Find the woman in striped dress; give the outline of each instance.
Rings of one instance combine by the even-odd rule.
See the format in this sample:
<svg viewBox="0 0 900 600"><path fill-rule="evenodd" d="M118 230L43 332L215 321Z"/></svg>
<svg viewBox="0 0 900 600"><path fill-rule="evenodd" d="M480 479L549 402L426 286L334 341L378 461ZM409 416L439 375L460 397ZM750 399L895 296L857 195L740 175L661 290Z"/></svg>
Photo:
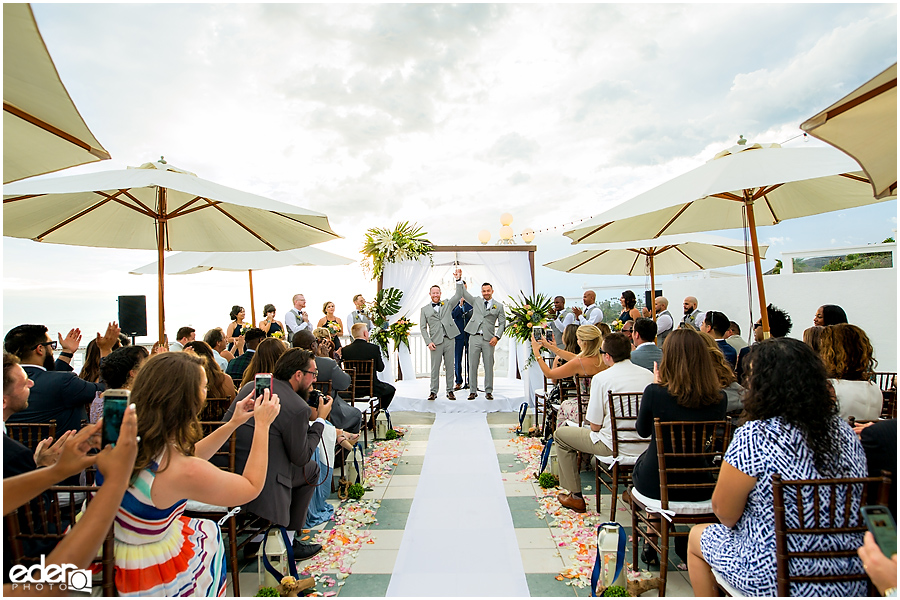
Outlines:
<svg viewBox="0 0 900 600"><path fill-rule="evenodd" d="M224 596L226 583L225 558L220 529L214 521L186 518L183 514L188 499L215 505L230 506L241 505L255 498L263 487L267 470L269 426L281 410L277 395L248 399L238 404L231 419L202 440L197 416L206 398L207 376L198 356L180 352L155 355L146 361L134 382L131 399L136 406L141 441L131 483L115 520L116 587L121 596ZM243 476L226 472L207 462L236 428L251 417L255 419L253 442Z"/></svg>

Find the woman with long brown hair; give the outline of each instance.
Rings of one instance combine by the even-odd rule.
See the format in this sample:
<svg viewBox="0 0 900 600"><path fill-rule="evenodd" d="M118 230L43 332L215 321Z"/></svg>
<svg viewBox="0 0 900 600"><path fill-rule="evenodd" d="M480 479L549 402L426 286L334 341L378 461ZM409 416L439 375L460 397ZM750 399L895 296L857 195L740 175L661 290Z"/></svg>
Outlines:
<svg viewBox="0 0 900 600"><path fill-rule="evenodd" d="M207 396L211 398L226 398L233 401L237 394L232 378L223 372L216 360L209 345L202 341L196 340L185 345L184 351L192 352L204 359L204 366L208 382L208 387Z"/></svg>
<svg viewBox="0 0 900 600"><path fill-rule="evenodd" d="M658 418L662 421L713 421L725 419L727 403L710 351L700 332L692 329L678 329L669 334L664 342L663 357L657 369L657 382L649 385L644 391L635 427L639 436L651 438L648 448L636 461L633 472L633 488L636 496L660 500L659 466L653 419ZM709 500L711 493L703 487L696 491L683 488L671 491L669 501L698 501ZM646 545L640 557L646 564L658 564L658 557L653 549ZM687 557L686 538L676 537L676 552L684 561ZM683 475L671 483L691 483L691 479Z"/></svg>
<svg viewBox="0 0 900 600"><path fill-rule="evenodd" d="M254 381L256 375L260 373L273 373L275 365L278 359L286 350L285 344L275 338L266 338L261 341L248 366L245 370L243 376L240 386L241 388L248 383Z"/></svg>
<svg viewBox="0 0 900 600"><path fill-rule="evenodd" d="M872 380L877 362L873 357L874 350L866 333L859 327L851 324L843 323L824 327L819 342L819 351L831 384L834 389L840 417L845 420L852 416L857 420L874 420L880 416L883 402L883 395L878 385Z"/></svg>
<svg viewBox="0 0 900 600"><path fill-rule="evenodd" d="M185 517L183 513L188 499L219 506L235 506L245 504L258 496L266 480L268 456L269 427L280 411L279 398L268 394L237 403L232 418L203 439L197 417L206 399L207 375L200 357L184 352L168 352L148 358L135 378L131 398L136 408L140 443L129 488L116 515L115 542L116 585L119 595L193 596L224 595L226 578L225 557L220 528L215 522ZM253 439L247 463L242 475L223 471L208 461L236 429L250 418L255 420Z"/></svg>

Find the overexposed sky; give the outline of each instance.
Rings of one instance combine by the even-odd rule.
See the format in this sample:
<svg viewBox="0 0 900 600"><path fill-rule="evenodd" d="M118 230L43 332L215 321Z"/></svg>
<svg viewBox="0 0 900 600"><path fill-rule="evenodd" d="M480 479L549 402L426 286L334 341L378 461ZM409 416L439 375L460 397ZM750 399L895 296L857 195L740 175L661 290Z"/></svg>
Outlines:
<svg viewBox="0 0 900 600"><path fill-rule="evenodd" d="M357 260L365 228L408 220L421 224L434 244L473 245L480 229L489 229L496 241L502 212L514 214L514 231L550 229L536 237L538 265L578 251L561 234L567 224L587 218L705 162L742 135L753 142L785 142L800 134L799 124L897 61L896 4L698 4L459 5L157 4L34 4L35 18L62 79L87 124L114 159L70 170L77 173L135 166L160 157L203 178L328 214L333 229L346 238L319 247ZM156 259L153 252L68 247L4 238L4 331L22 322L40 322L56 330L78 325L93 332L116 313L116 295L147 294L151 337L155 331L156 277L127 275L127 271ZM761 241L771 244L766 270L783 251L880 242L896 229L896 201L855 210L794 220L761 230ZM353 265L331 269L294 267L254 273L257 307L274 302L280 319L295 292L305 292L313 316L327 299L335 301L343 318L357 290L371 299L375 286ZM249 305L245 274L207 273L166 278L167 322L170 335L187 323L202 332L227 323L231 304ZM563 275L539 266L538 291L580 297L583 284L610 279ZM786 145L821 144L795 138Z"/></svg>

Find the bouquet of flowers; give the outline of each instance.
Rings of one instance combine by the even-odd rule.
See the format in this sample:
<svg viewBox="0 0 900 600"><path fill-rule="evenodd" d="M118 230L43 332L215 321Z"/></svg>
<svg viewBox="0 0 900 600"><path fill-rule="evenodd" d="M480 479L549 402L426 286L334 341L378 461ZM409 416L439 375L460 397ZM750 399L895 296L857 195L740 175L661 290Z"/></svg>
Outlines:
<svg viewBox="0 0 900 600"><path fill-rule="evenodd" d="M507 325L506 332L519 342L530 342L532 335L532 327L541 326L547 322L552 303L550 298L542 294L528 296L523 293L521 303L510 296L507 311ZM534 355L530 355L526 365L530 365Z"/></svg>
<svg viewBox="0 0 900 600"><path fill-rule="evenodd" d="M432 244L425 238L426 234L419 225L403 222L397 224L393 230L382 228L371 228L366 232L364 245L361 251L365 256L361 263L364 270L372 272L372 278L376 279L381 275L385 264L409 260L415 261L422 256L427 256L431 259Z"/></svg>
<svg viewBox="0 0 900 600"><path fill-rule="evenodd" d="M272 332L271 337L278 339L283 339L284 337L284 333L280 331L277 331L273 333Z"/></svg>
<svg viewBox="0 0 900 600"><path fill-rule="evenodd" d="M402 317L391 325L389 331L391 339L394 341L395 348L399 348L401 344L405 345L409 350L409 334L412 328L416 324L409 321L406 317Z"/></svg>
<svg viewBox="0 0 900 600"><path fill-rule="evenodd" d="M332 337L342 335L342 329L339 323L335 321L326 321L326 327Z"/></svg>
<svg viewBox="0 0 900 600"><path fill-rule="evenodd" d="M610 329L615 332L621 331L622 330L624 325L620 320L616 319L610 325Z"/></svg>
<svg viewBox="0 0 900 600"><path fill-rule="evenodd" d="M370 339L379 346L385 356L389 356L389 343L393 338L390 331L389 318L400 310L400 301L404 292L392 287L380 290L373 301L367 305L367 312L372 320L374 328L370 335Z"/></svg>

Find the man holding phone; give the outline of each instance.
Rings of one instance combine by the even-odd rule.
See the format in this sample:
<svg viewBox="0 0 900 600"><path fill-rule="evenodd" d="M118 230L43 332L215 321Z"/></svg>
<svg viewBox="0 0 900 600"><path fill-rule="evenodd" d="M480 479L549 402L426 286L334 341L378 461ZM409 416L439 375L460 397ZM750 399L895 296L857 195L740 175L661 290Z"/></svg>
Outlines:
<svg viewBox="0 0 900 600"><path fill-rule="evenodd" d="M294 532L301 530L305 523L309 505L319 478L319 466L311 457L321 439L324 423L331 410L331 397L319 396L315 422L310 424L311 410L306 401L318 374L314 355L311 351L292 348L281 355L274 367L271 382L271 390L281 398L281 411L270 427L269 463L264 487L257 498L243 506L245 510L287 528L296 560L306 560L321 552L321 545L303 543L294 538ZM235 472L243 472L252 445L254 421L251 419L236 429L236 448ZM227 422L231 418L237 403L258 391L258 387L266 383L261 379L245 384L222 419ZM258 548L257 541L263 540L261 535L250 542ZM254 552L248 549L244 555Z"/></svg>

